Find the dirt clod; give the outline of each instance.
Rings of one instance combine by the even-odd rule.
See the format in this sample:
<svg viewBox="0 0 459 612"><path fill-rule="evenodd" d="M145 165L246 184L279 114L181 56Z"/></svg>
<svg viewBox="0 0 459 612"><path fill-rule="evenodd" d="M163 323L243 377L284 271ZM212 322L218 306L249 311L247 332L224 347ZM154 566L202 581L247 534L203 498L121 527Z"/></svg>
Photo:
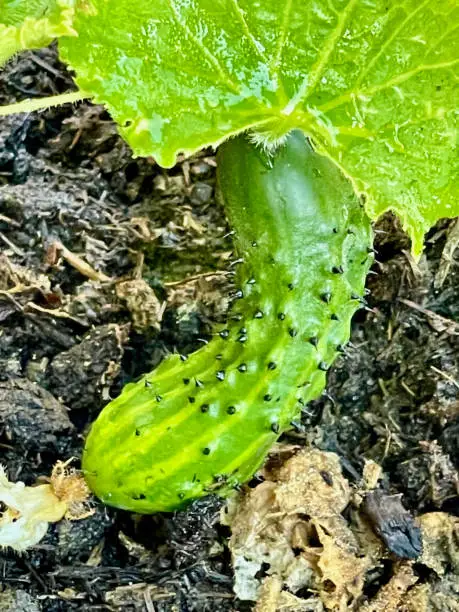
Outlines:
<svg viewBox="0 0 459 612"><path fill-rule="evenodd" d="M109 391L120 370L119 364L123 355L123 347L128 337L128 329L115 324L107 324L96 328L85 335L80 343L68 350L57 354L55 358L51 361L46 379L47 386L54 391L60 399L74 409L86 408L92 410L109 397Z"/></svg>
<svg viewBox="0 0 459 612"><path fill-rule="evenodd" d="M54 450L66 446L66 438L72 435L74 427L70 421L66 407L57 400L45 389L26 379L15 378L0 382L0 424L4 438L9 444L13 444L16 448L26 450Z"/></svg>

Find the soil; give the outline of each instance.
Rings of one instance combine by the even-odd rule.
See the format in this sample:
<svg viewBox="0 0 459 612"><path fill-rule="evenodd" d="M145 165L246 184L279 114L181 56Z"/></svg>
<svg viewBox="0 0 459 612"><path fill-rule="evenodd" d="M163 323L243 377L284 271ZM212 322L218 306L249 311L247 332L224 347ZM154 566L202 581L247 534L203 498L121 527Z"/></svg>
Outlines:
<svg viewBox="0 0 459 612"><path fill-rule="evenodd" d="M230 265L232 245L223 211L215 201L215 156L207 150L165 172L151 158L135 160L104 109L85 102L31 114L2 118L0 125L0 459L11 479L31 484L50 473L55 461L81 456L85 431L110 397L115 397L125 383L154 368L168 351L190 352L211 335L212 324L224 319L231 287ZM281 441L338 453L344 474L352 485L360 480L365 459L372 459L383 467L383 491L402 494L403 505L412 517L435 510L459 516L459 270L452 256L457 228L453 222L442 221L427 235L425 254L418 263L411 258L408 241L395 219L388 215L376 225L376 262L368 279L368 305L354 317L351 342L329 372L327 393L307 407L298 426ZM94 500L95 515L85 520L54 523L41 543L23 555L3 549L0 559L1 579L0 610L49 611L74 610L249 611L253 604L235 599L230 555L226 545L229 530L218 522L222 501L211 496L174 515L139 516L109 508ZM0 75L0 104L69 91L75 86L52 47L17 57ZM390 576L397 557L397 543L383 569L365 588L369 596ZM424 583L437 579L424 566L413 567Z"/></svg>

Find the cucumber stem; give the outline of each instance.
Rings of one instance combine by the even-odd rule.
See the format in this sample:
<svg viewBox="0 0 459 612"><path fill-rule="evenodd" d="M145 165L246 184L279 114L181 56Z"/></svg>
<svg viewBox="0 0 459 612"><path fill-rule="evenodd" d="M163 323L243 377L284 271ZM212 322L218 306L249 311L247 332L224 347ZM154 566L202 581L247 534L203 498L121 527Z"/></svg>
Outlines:
<svg viewBox="0 0 459 612"><path fill-rule="evenodd" d="M15 114L25 113L42 110L68 103L72 103L84 100L90 98L90 94L80 91L75 91L62 94L35 99L26 99L19 102L4 106L0 106L0 116L7 116Z"/></svg>

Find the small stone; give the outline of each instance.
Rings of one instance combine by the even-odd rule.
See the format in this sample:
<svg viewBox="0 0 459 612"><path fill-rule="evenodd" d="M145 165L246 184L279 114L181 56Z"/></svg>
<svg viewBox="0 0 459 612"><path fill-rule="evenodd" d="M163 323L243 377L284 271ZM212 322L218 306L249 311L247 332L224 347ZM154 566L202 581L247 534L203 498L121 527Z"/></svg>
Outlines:
<svg viewBox="0 0 459 612"><path fill-rule="evenodd" d="M206 183L202 182L197 182L193 185L190 196L190 200L192 204L197 206L202 205L207 203L211 200L212 196L213 190L212 186Z"/></svg>

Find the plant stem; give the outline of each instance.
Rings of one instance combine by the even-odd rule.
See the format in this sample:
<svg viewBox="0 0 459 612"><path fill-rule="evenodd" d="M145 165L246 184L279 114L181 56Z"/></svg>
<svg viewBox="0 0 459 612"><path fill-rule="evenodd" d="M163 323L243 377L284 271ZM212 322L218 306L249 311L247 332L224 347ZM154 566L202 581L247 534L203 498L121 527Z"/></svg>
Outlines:
<svg viewBox="0 0 459 612"><path fill-rule="evenodd" d="M91 97L90 94L80 91L75 91L67 93L35 99L26 99L20 102L4 106L0 106L0 116L7 116L9 115L40 110L45 110L51 107L61 105L67 103L71 103L83 100Z"/></svg>

